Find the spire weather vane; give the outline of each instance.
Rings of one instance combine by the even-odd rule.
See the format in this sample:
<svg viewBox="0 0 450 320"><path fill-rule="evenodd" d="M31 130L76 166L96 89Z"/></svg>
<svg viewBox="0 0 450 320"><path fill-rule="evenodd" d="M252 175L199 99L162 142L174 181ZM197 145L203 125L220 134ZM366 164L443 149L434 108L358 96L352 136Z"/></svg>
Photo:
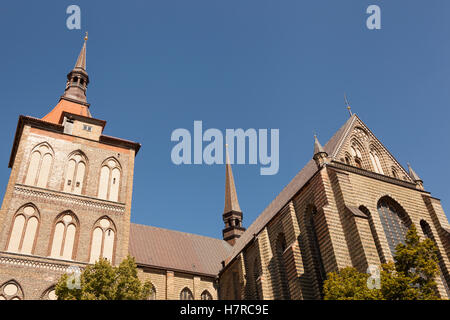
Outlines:
<svg viewBox="0 0 450 320"><path fill-rule="evenodd" d="M344 92L344 97L345 103L347 107L348 113L349 111L350 116L352 116L351 106L350 105L347 98L346 94Z"/></svg>

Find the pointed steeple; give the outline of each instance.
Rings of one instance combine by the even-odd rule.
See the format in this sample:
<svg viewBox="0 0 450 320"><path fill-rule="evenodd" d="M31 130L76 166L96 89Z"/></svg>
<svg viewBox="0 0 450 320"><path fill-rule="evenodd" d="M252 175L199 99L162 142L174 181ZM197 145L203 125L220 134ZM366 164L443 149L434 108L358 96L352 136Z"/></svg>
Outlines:
<svg viewBox="0 0 450 320"><path fill-rule="evenodd" d="M86 45L88 38L88 34L87 31L84 40L85 40L82 48L79 55L76 63L74 69L80 69L86 71Z"/></svg>
<svg viewBox="0 0 450 320"><path fill-rule="evenodd" d="M226 169L225 192L225 200L224 213L231 212L229 211L234 211L241 212L237 196L234 179L232 171L232 168L229 159L228 151L226 148Z"/></svg>
<svg viewBox="0 0 450 320"><path fill-rule="evenodd" d="M322 146L318 140L317 136L315 134L314 137L314 155L321 153L327 153L324 150Z"/></svg>
<svg viewBox="0 0 450 320"><path fill-rule="evenodd" d="M238 200L237 195L231 164L229 158L227 146L226 144L226 168L225 191L225 202L223 216L223 220L225 224L225 228L223 230L223 239L232 245L234 245L236 239L240 237L245 230L242 226L242 222L243 216Z"/></svg>
<svg viewBox="0 0 450 320"><path fill-rule="evenodd" d="M89 77L86 71L86 44L88 39L88 35L86 31L86 35L84 39L84 43L81 50L77 60L75 66L71 72L67 75L67 79L66 88L64 93L61 98L73 102L89 106L87 102L86 95L87 86L89 83Z"/></svg>
<svg viewBox="0 0 450 320"><path fill-rule="evenodd" d="M409 175L414 182L422 189L423 189L423 181L418 175L412 168L410 164L408 163L407 162L409 173Z"/></svg>
<svg viewBox="0 0 450 320"><path fill-rule="evenodd" d="M325 162L326 164L327 160L328 154L327 154L318 140L317 136L315 134L314 136L314 153L313 158L316 162L316 163L320 168Z"/></svg>

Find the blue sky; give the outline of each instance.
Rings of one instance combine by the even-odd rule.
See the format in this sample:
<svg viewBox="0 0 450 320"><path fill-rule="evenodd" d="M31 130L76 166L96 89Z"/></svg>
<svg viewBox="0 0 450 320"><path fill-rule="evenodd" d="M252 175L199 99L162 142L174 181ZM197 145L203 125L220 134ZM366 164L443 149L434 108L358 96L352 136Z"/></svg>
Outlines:
<svg viewBox="0 0 450 320"><path fill-rule="evenodd" d="M280 169L276 176L260 176L259 165L235 165L233 169L245 226L250 224L312 156L314 131L324 144L349 117L342 98L346 91L353 109L404 166L408 160L433 196L441 199L445 210L450 209L449 139L450 65L449 21L450 2L442 0L428 1L368 1L342 0L338 1L194 0L134 1L1 1L0 6L1 48L0 52L1 74L0 80L2 119L0 134L3 145L0 157L0 190L4 191L9 177L8 161L19 114L42 117L56 104L65 87L65 76L72 68L81 47L84 31L89 30L87 62L91 83L87 91L93 117L108 120L105 134L138 141L143 145L136 159L132 213L133 222L217 237L221 237L225 173L224 165L174 166L169 155L174 144L170 140L171 132L179 127L193 131L193 120L202 120L204 128L217 128L224 132L226 128L275 128L280 130ZM380 5L382 14L382 30L366 29L366 8L371 4ZM66 9L72 3L81 7L81 30L68 30Z"/></svg>

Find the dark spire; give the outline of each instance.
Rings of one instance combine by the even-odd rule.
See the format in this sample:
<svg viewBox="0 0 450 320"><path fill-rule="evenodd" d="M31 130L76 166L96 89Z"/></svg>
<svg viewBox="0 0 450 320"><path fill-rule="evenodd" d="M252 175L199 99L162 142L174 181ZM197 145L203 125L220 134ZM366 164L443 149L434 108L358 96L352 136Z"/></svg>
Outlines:
<svg viewBox="0 0 450 320"><path fill-rule="evenodd" d="M223 239L232 245L233 245L245 230L242 226L243 215L239 205L234 179L230 162L227 149L228 145L226 145L226 169L225 192L225 202L223 216L223 220L225 224L225 228L223 230Z"/></svg>
<svg viewBox="0 0 450 320"><path fill-rule="evenodd" d="M86 71L86 43L88 39L88 33L86 32L84 43L77 60L74 69L67 75L67 79L66 88L64 93L61 98L78 103L85 105L89 105L86 98L86 92L87 86L89 82L89 77Z"/></svg>

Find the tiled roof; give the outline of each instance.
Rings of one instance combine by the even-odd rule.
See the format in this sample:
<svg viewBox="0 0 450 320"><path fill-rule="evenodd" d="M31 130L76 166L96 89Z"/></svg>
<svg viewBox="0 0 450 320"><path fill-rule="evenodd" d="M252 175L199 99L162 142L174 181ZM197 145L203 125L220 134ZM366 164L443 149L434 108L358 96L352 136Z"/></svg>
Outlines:
<svg viewBox="0 0 450 320"><path fill-rule="evenodd" d="M254 234L258 234L264 227L293 197L309 180L316 173L318 169L315 162L312 158L306 165L291 181L268 206L256 219L236 242L230 257L225 261L228 263L234 259L245 247L253 238ZM323 148L331 157L335 157L340 147L356 119L356 115L354 113L339 130L334 135Z"/></svg>
<svg viewBox="0 0 450 320"><path fill-rule="evenodd" d="M212 276L217 276L221 268L221 263L231 252L231 247L226 241L208 237L176 231L149 226L141 225L131 223L130 230L129 253L134 256L138 265L151 266L170 270L201 274Z"/></svg>
<svg viewBox="0 0 450 320"><path fill-rule="evenodd" d="M46 115L41 119L47 122L58 124L60 123L61 116L63 112L66 112L87 117L91 117L91 115L88 106L73 102L65 99L61 99L57 105Z"/></svg>

